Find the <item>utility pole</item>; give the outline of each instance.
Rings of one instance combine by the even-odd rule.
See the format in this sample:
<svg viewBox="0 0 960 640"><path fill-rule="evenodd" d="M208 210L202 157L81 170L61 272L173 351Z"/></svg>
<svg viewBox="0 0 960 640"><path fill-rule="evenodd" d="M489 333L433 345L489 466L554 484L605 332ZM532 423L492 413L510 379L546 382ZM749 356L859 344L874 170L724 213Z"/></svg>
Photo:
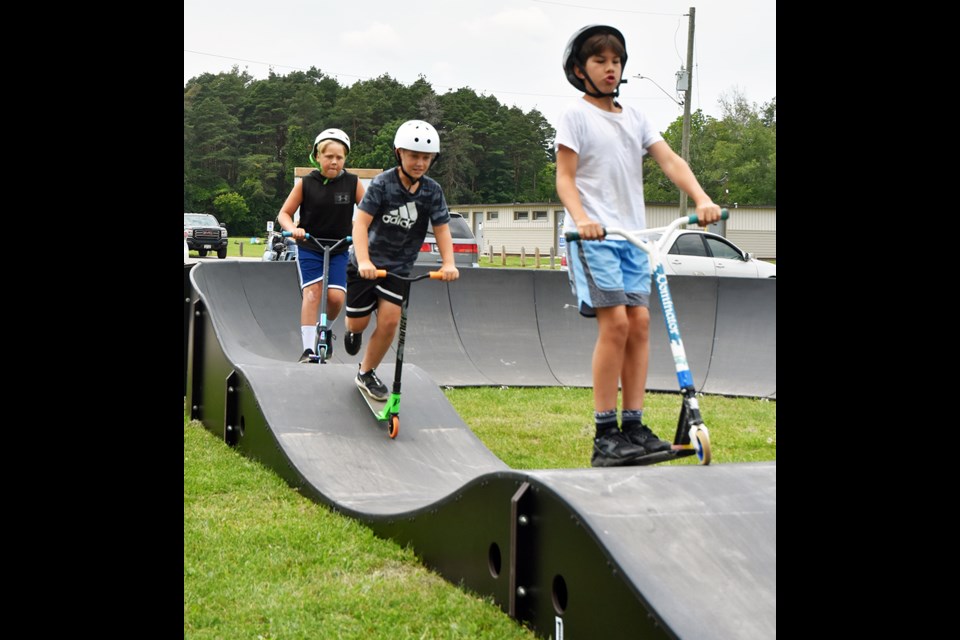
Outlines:
<svg viewBox="0 0 960 640"><path fill-rule="evenodd" d="M690 155L691 111L691 94L693 79L693 56L695 21L695 7L690 7L689 12L688 32L686 88L684 94L684 111L682 127L682 138L681 157L689 164ZM681 189L680 194L680 216L686 216L688 195Z"/></svg>

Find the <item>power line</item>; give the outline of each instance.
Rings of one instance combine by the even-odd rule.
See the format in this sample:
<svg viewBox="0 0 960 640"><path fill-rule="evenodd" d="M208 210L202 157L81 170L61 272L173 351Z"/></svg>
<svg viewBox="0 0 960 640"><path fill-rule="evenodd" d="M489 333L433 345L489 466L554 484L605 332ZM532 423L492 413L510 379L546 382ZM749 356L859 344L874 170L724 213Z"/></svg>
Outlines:
<svg viewBox="0 0 960 640"><path fill-rule="evenodd" d="M535 2L552 5L574 8L586 9L594 11L603 11L634 14L647 15L675 16L679 14L671 13L667 13L640 11L602 8L578 5L557 2L553 2L546 0L532 0Z"/></svg>

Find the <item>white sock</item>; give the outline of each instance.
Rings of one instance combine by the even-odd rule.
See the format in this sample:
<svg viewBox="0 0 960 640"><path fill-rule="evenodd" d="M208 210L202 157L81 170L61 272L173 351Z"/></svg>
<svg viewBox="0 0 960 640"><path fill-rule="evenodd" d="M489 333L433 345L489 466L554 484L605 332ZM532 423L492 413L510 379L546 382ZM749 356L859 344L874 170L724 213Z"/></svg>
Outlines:
<svg viewBox="0 0 960 640"><path fill-rule="evenodd" d="M304 350L309 349L312 351L314 348L316 337L316 329L315 325L306 325L301 327L302 341Z"/></svg>

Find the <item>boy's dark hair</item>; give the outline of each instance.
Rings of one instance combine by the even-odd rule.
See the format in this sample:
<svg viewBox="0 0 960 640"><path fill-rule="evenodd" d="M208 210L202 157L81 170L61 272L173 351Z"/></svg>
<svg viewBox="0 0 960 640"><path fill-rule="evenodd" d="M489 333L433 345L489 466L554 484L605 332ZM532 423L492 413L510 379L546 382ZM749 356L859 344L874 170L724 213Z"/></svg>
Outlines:
<svg viewBox="0 0 960 640"><path fill-rule="evenodd" d="M615 55L621 58L622 64L626 56L626 51L623 42L611 33L598 33L586 39L581 46L577 56L577 65L583 69L587 59L599 53L608 48L612 49Z"/></svg>

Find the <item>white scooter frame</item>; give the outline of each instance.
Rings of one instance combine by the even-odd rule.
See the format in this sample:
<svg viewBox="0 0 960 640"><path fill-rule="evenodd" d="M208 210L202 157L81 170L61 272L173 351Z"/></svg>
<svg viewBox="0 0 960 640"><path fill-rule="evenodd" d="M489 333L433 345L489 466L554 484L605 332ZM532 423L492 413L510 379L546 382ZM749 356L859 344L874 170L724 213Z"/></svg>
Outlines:
<svg viewBox="0 0 960 640"><path fill-rule="evenodd" d="M665 243L675 229L688 224L696 224L700 221L695 213L688 216L675 219L668 226L637 231L628 231L612 227L604 228L604 235L622 237L648 254L650 261L654 286L660 299L680 390L683 400L675 437L671 450L663 455L655 453L640 459L639 464L649 464L696 453L700 464L707 465L711 460L711 451L709 433L700 413L693 380L689 367L679 329L679 324L662 261ZM580 240L579 233L568 232L564 235L568 241ZM726 220L729 216L727 209L721 209L721 219ZM659 241L643 237L660 233Z"/></svg>

